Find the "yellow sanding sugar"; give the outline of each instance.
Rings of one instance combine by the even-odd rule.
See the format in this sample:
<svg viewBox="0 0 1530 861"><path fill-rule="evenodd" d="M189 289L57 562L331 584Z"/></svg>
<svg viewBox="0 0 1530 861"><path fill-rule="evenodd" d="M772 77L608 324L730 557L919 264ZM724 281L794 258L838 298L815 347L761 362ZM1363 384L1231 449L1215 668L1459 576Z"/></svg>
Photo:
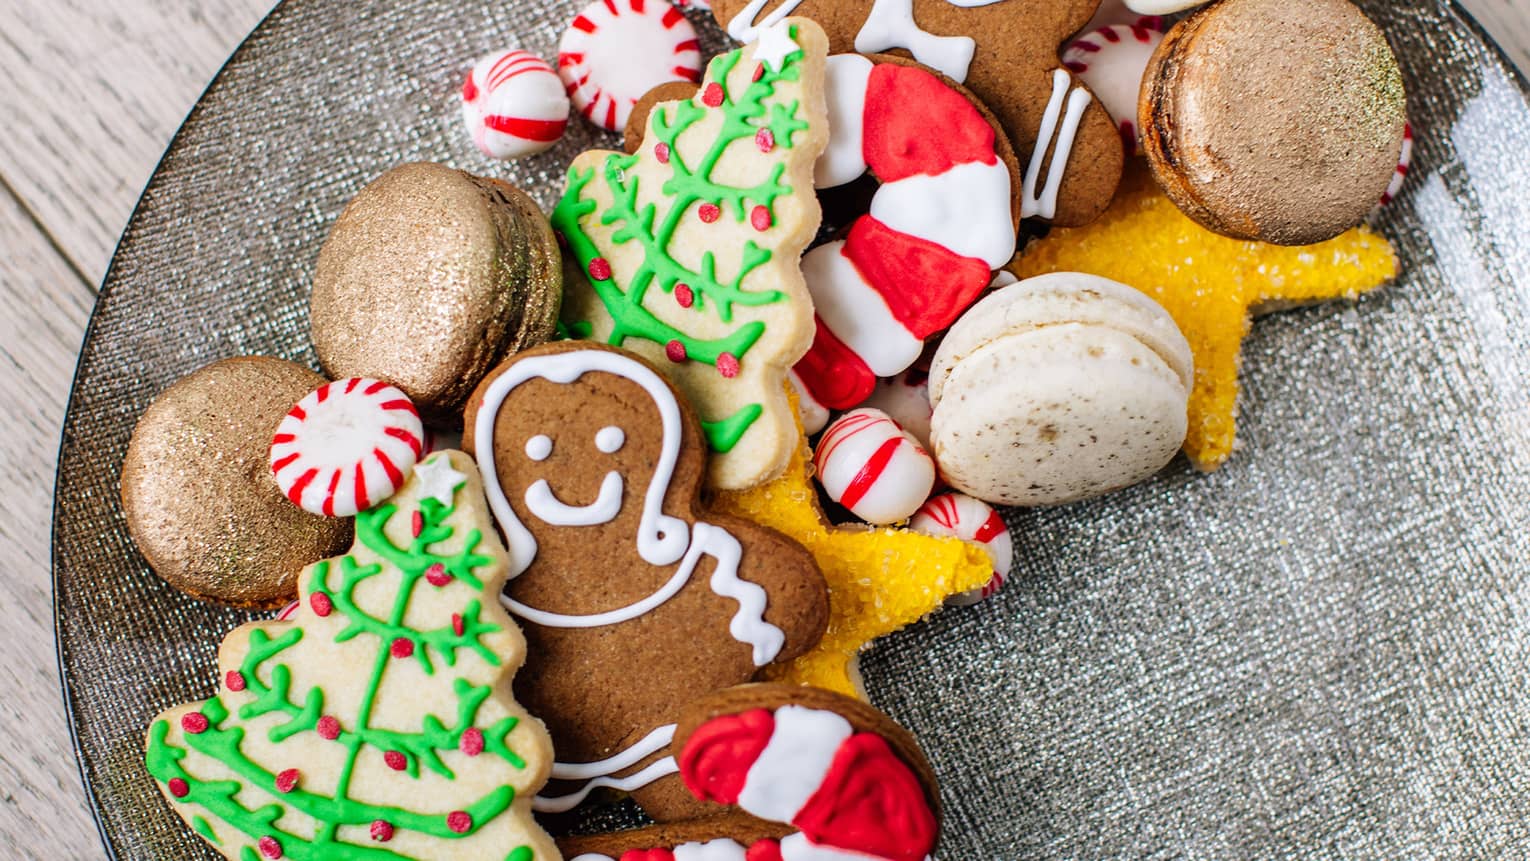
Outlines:
<svg viewBox="0 0 1530 861"><path fill-rule="evenodd" d="M1250 313L1339 298L1352 299L1395 278L1398 264L1389 241L1362 226L1326 242L1306 247L1287 247L1230 239L1206 230L1179 211L1139 165L1129 168L1111 208L1097 221L1081 228L1053 230L1046 238L1031 243L1013 268L1019 278L1059 271L1075 271L1102 276L1136 287L1154 298L1173 316L1194 351L1195 382L1188 406L1189 432L1183 449L1195 465L1204 470L1216 470L1233 452L1241 342L1250 329Z"/></svg>
<svg viewBox="0 0 1530 861"><path fill-rule="evenodd" d="M827 632L817 647L789 663L767 667L762 675L770 679L825 688L853 696L859 695L850 677L849 662L870 641L913 623L942 607L947 597L982 587L992 576L992 562L981 547L955 538L929 536L900 529L828 525L820 510L810 476L810 456L805 438L801 440L783 476L749 490L719 492L713 502L716 509L772 527L799 542L816 558L829 589L830 615Z"/></svg>

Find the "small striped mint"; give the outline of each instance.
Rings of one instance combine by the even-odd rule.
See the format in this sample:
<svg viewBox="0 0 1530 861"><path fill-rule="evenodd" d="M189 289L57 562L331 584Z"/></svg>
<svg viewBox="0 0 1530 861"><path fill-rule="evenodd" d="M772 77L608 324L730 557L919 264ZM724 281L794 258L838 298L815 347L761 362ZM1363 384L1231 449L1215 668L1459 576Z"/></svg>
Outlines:
<svg viewBox="0 0 1530 861"><path fill-rule="evenodd" d="M353 378L325 384L299 401L277 427L270 449L270 464L280 489L293 503L316 515L348 517L375 505L397 492L422 454L424 428L414 405L402 391L386 382L363 378Z"/></svg>
<svg viewBox="0 0 1530 861"><path fill-rule="evenodd" d="M594 124L612 131L622 131L637 100L654 87L671 81L699 82L702 78L700 44L694 28L681 12L665 0L595 0L574 17L559 43L558 74L575 109Z"/></svg>

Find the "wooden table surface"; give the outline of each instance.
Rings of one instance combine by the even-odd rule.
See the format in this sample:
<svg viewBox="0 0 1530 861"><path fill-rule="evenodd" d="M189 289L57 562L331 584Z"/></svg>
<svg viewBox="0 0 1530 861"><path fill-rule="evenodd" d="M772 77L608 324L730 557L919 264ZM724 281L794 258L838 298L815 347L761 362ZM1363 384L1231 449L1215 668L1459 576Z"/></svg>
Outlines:
<svg viewBox="0 0 1530 861"><path fill-rule="evenodd" d="M10 858L87 859L104 855L85 804L63 714L54 650L49 563L50 509L59 432L79 344L114 244L155 164L184 116L226 57L274 4L265 0L0 0L0 115L6 118L0 141L0 305L0 392L8 406L0 420L0 478L13 488L16 506L0 519L0 543L14 559L0 583L0 645L8 659L0 665L0 781L0 855ZM1524 70L1530 68L1530 0L1465 0Z"/></svg>

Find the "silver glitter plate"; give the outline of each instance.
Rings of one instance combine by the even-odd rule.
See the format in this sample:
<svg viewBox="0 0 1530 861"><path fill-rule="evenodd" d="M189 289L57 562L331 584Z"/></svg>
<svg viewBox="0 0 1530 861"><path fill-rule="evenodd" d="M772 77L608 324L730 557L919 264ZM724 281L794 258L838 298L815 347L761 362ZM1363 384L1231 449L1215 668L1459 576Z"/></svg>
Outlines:
<svg viewBox="0 0 1530 861"><path fill-rule="evenodd" d="M1019 566L1003 593L974 608L950 611L878 644L863 662L871 697L920 737L941 777L946 816L941 858L1502 858L1530 856L1530 234L1530 110L1525 83L1462 11L1434 0L1367 0L1404 62L1417 141L1414 176L1376 223L1398 245L1405 273L1397 284L1353 304L1327 304L1261 319L1245 347L1239 453L1216 475L1198 475L1181 459L1154 481L1101 500L1060 509L1010 512ZM486 162L461 130L455 93L473 57L512 44L549 57L575 3L287 0L238 50L179 131L121 240L83 347L59 464L54 539L58 652L82 769L108 851L126 860L212 857L166 805L142 767L143 728L158 710L214 691L216 645L245 615L184 597L154 576L129 543L117 494L119 467L136 416L175 378L217 358L263 352L315 364L306 329L306 295L315 255L331 221L361 184L399 161L428 158L512 180L550 206L573 154L612 141L579 122L548 156L512 165ZM633 821L622 809L599 822Z"/></svg>

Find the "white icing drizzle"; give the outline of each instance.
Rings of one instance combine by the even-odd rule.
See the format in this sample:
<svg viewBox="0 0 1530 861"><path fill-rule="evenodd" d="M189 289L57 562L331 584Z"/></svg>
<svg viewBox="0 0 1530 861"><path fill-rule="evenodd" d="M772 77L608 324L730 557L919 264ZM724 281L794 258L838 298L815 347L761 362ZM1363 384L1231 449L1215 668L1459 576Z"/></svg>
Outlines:
<svg viewBox="0 0 1530 861"><path fill-rule="evenodd" d="M624 792L631 792L670 774L678 772L678 765L673 757L666 757L656 761L638 772L625 778L597 777L587 782L577 791L568 795L552 797L536 796L532 802L532 810L543 813L558 813L568 811L579 805L592 792L600 788L609 788Z"/></svg>
<svg viewBox="0 0 1530 861"><path fill-rule="evenodd" d="M838 54L827 57L825 91L831 134L826 148L815 164L815 187L830 188L851 182L866 172L867 166L864 156L864 125L865 99L873 64L869 59L856 54Z"/></svg>
<svg viewBox="0 0 1530 861"><path fill-rule="evenodd" d="M553 441L547 435L539 434L528 439L525 448L526 455L531 461L541 462L550 457L553 449Z"/></svg>
<svg viewBox="0 0 1530 861"><path fill-rule="evenodd" d="M625 434L622 428L615 426L608 426L598 431L595 438L597 449L604 453L611 454L621 449L625 442Z"/></svg>
<svg viewBox="0 0 1530 861"><path fill-rule="evenodd" d="M906 49L921 63L934 68L960 83L966 79L976 46L975 40L967 36L937 36L924 30L913 20L912 0L875 0L860 31L855 38L854 47L859 54L876 53L898 48ZM973 5L985 5L999 0L968 1ZM958 1L955 5L969 5Z"/></svg>
<svg viewBox="0 0 1530 861"><path fill-rule="evenodd" d="M751 0L727 25L726 30L728 35L740 42L746 43L754 41L764 29L773 26L791 14L803 0L787 0L780 7L760 21L755 20L770 0Z"/></svg>
<svg viewBox="0 0 1530 861"><path fill-rule="evenodd" d="M662 505L678 459L681 431L680 409L670 389L658 374L632 358L599 349L530 357L516 363L489 386L475 422L476 456L481 472L489 479L497 477L493 441L494 424L506 398L516 387L532 379L541 378L567 385L588 372L609 372L637 383L649 393L660 413L663 434L661 452L645 496L636 543L642 559L659 567L677 562L689 546L689 531L685 520L663 514ZM492 510L506 537L509 552L511 578L524 572L536 557L537 542L513 511L499 480L486 480L485 487Z"/></svg>
<svg viewBox="0 0 1530 861"><path fill-rule="evenodd" d="M788 704L775 710L772 733L765 747L749 768L736 804L749 813L769 821L790 823L818 790L829 772L838 748L855 732L848 721L836 712Z"/></svg>
<svg viewBox="0 0 1530 861"><path fill-rule="evenodd" d="M688 565L682 564L661 588L640 601L621 608L594 614L580 615L561 614L535 608L501 594L500 600L504 607L512 614L527 621L549 628L588 628L609 626L640 617L660 606L682 590L689 581L694 569L694 563Z"/></svg>
<svg viewBox="0 0 1530 861"><path fill-rule="evenodd" d="M1037 217L1048 219L1055 217L1060 188L1083 116L1093 97L1085 87L1078 87L1069 92L1072 81L1071 75L1064 69L1056 69L1053 74L1053 90L1025 176L1022 191L1022 218ZM1056 140L1055 151L1049 167L1045 186L1038 197L1037 186L1042 166L1055 134Z"/></svg>
<svg viewBox="0 0 1530 861"><path fill-rule="evenodd" d="M673 740L676 730L676 724L666 724L655 729L646 736L615 755L606 759L593 762L571 764L555 762L552 767L550 777L556 780L583 780L610 775L635 765L646 757L667 747Z"/></svg>
<svg viewBox="0 0 1530 861"><path fill-rule="evenodd" d="M590 526L608 523L620 513L624 484L620 473L611 470L603 479L596 500L590 504L581 506L567 504L558 499L546 479L539 479L527 488L524 499L530 512L543 521L556 526Z"/></svg>
<svg viewBox="0 0 1530 861"><path fill-rule="evenodd" d="M709 584L714 594L737 601L739 608L730 620L729 631L735 640L750 645L755 666L762 667L774 660L785 644L785 635L781 629L763 619L768 597L764 589L739 577L738 570L742 555L742 546L732 534L715 525L699 522L694 525L692 550L687 555L687 560L705 554L717 560Z"/></svg>

